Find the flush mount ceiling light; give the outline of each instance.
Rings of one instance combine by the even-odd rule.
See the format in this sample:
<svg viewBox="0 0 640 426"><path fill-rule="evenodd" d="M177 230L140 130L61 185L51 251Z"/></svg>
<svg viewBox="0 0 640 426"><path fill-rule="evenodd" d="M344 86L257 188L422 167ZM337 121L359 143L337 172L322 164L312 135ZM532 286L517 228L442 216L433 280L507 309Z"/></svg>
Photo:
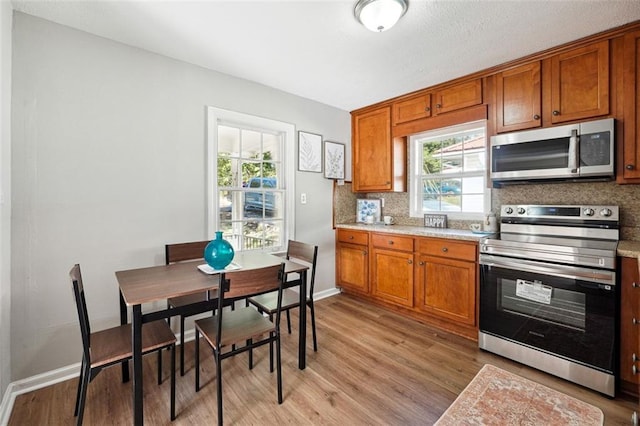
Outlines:
<svg viewBox="0 0 640 426"><path fill-rule="evenodd" d="M407 10L408 6L407 0L359 0L355 6L354 12L356 19L368 29L375 32L382 32L387 30L394 26Z"/></svg>

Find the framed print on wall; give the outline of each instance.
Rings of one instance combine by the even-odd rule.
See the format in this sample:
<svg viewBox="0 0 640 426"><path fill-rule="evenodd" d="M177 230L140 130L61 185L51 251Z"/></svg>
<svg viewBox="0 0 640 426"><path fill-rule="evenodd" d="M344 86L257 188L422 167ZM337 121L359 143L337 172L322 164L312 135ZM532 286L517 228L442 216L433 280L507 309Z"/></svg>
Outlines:
<svg viewBox="0 0 640 426"><path fill-rule="evenodd" d="M344 179L345 171L345 145L341 143L326 141L324 143L324 177L330 179Z"/></svg>
<svg viewBox="0 0 640 426"><path fill-rule="evenodd" d="M322 173L322 137L323 136L303 131L298 131L298 170L301 171L313 172Z"/></svg>

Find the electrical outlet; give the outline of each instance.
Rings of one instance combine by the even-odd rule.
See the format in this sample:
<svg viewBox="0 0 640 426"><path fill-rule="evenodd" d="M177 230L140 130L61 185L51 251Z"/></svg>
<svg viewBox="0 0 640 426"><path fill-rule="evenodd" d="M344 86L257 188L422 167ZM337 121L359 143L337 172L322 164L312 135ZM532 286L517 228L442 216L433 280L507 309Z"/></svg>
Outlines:
<svg viewBox="0 0 640 426"><path fill-rule="evenodd" d="M306 204L307 202L307 194L305 193L301 193L301 197L300 200L301 204Z"/></svg>

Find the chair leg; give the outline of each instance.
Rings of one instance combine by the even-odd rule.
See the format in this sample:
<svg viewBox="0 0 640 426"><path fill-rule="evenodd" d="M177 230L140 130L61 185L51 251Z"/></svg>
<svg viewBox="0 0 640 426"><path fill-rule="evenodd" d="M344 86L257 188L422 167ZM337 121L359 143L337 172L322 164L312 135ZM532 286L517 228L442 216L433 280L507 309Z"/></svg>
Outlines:
<svg viewBox="0 0 640 426"><path fill-rule="evenodd" d="M281 352L280 335L278 331L276 331L276 354L277 360L276 358L277 368L277 382L278 404L282 404L283 400L282 391L282 386L281 363Z"/></svg>
<svg viewBox="0 0 640 426"><path fill-rule="evenodd" d="M270 368L270 372L272 372L274 371L273 360L273 341L270 341L269 344L269 356ZM270 314L269 317L269 319L272 323L273 321L273 315Z"/></svg>
<svg viewBox="0 0 640 426"><path fill-rule="evenodd" d="M315 352L317 352L317 340L316 333L315 314L314 305L312 300L311 300L308 305L310 308L312 326L312 330L313 346Z"/></svg>
<svg viewBox="0 0 640 426"><path fill-rule="evenodd" d="M181 314L180 319L180 372L181 376L185 376L184 355L184 348L185 342L184 343L185 336L184 338L185 330L185 316Z"/></svg>
<svg viewBox="0 0 640 426"><path fill-rule="evenodd" d="M158 368L157 377L157 381L158 385L162 385L162 348L157 351L157 360Z"/></svg>
<svg viewBox="0 0 640 426"><path fill-rule="evenodd" d="M175 361L176 357L175 342L171 347L171 394L170 399L171 421L175 420L176 416L175 411L175 378L176 374L175 373L176 368Z"/></svg>
<svg viewBox="0 0 640 426"><path fill-rule="evenodd" d="M81 393L82 386L83 380L84 382L85 366L86 362L83 355L78 383L77 390L77 394L74 412L74 417L78 415L79 405Z"/></svg>
<svg viewBox="0 0 640 426"><path fill-rule="evenodd" d="M223 419L222 383L221 361L219 351L214 349L214 357L216 364L216 379L217 399L218 421L218 425L223 426Z"/></svg>
<svg viewBox="0 0 640 426"><path fill-rule="evenodd" d="M286 312L287 319L288 333L291 334L291 324L290 313L290 309L287 309Z"/></svg>
<svg viewBox="0 0 640 426"><path fill-rule="evenodd" d="M247 339L246 341L246 345L250 348L248 352L249 352L248 360L249 366L249 370L252 370L253 366L253 358L252 343L252 339Z"/></svg>
<svg viewBox="0 0 640 426"><path fill-rule="evenodd" d="M195 330L195 385L195 389L197 393L200 389L199 365L199 340L200 334L197 328Z"/></svg>
<svg viewBox="0 0 640 426"><path fill-rule="evenodd" d="M82 425L83 419L83 415L85 406L87 390L90 379L91 369L88 363L84 363L84 371L82 375L82 381L78 411L76 425Z"/></svg>

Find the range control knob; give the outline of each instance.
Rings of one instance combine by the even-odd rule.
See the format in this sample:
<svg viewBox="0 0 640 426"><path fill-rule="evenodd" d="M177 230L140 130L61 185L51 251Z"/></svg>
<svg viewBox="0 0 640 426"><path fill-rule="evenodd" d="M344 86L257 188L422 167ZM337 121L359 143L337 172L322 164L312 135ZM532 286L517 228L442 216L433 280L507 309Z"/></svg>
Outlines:
<svg viewBox="0 0 640 426"><path fill-rule="evenodd" d="M586 216L593 216L595 212L594 211L592 208L586 208L583 210L583 214Z"/></svg>
<svg viewBox="0 0 640 426"><path fill-rule="evenodd" d="M505 209L505 213L508 214L512 214L513 212L513 208L511 207L506 207Z"/></svg>
<svg viewBox="0 0 640 426"><path fill-rule="evenodd" d="M519 215L520 213L521 215L526 213L526 211L523 207L519 207L517 211Z"/></svg>
<svg viewBox="0 0 640 426"><path fill-rule="evenodd" d="M600 212L600 215L603 216L607 217L612 215L612 213L611 209L607 208L603 208Z"/></svg>

